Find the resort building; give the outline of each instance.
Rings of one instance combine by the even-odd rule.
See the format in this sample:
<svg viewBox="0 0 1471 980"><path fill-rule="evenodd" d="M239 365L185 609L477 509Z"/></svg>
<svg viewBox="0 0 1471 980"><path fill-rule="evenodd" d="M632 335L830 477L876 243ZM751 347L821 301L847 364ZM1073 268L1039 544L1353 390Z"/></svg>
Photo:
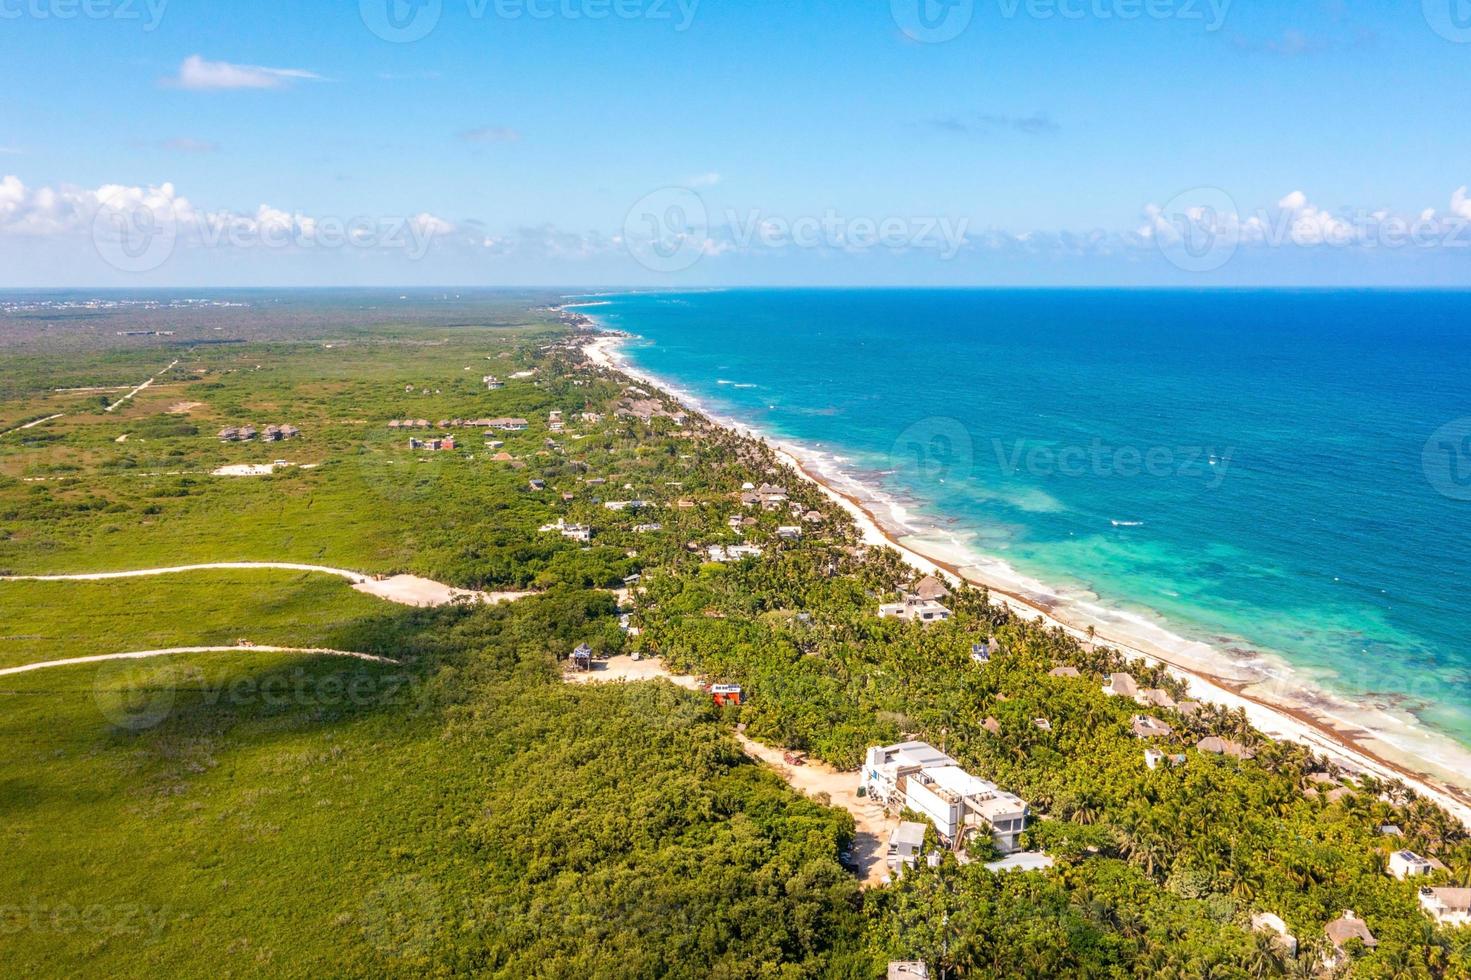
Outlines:
<svg viewBox="0 0 1471 980"><path fill-rule="evenodd" d="M240 427L227 427L219 432L218 436L222 442L252 441L258 437L258 430L253 426L248 424ZM267 430L266 441L278 441L285 438L293 438L300 434L298 429L293 426L270 426Z"/></svg>
<svg viewBox="0 0 1471 980"><path fill-rule="evenodd" d="M1362 919L1358 918L1354 912L1347 910L1341 918L1330 923L1324 929L1332 948L1331 952L1324 957L1324 966L1329 970L1336 969L1348 960L1346 945L1353 940L1359 940L1368 950L1378 946L1378 942Z"/></svg>
<svg viewBox="0 0 1471 980"><path fill-rule="evenodd" d="M1070 666L1059 666L1049 671L1049 676L1057 678L1079 678L1081 675L1077 668Z"/></svg>
<svg viewBox="0 0 1471 980"><path fill-rule="evenodd" d="M938 577L928 576L918 582L911 593L915 598L928 601L942 601L950 596L950 591Z"/></svg>
<svg viewBox="0 0 1471 980"><path fill-rule="evenodd" d="M904 866L913 867L923 847L926 829L923 823L905 821L900 823L891 831L888 842L887 862L892 870L897 871Z"/></svg>
<svg viewBox="0 0 1471 980"><path fill-rule="evenodd" d="M300 435L300 429L290 424L280 426L274 425L268 426L263 433L263 441L272 442L294 439Z"/></svg>
<svg viewBox="0 0 1471 980"><path fill-rule="evenodd" d="M1139 689L1134 678L1129 673L1112 673L1103 687L1103 693L1109 696L1127 697L1131 699L1137 698L1139 694Z"/></svg>
<svg viewBox="0 0 1471 980"><path fill-rule="evenodd" d="M1173 732L1171 726L1159 719L1149 716L1137 715L1132 719L1131 730L1134 737L1143 739L1150 738L1162 738L1169 737Z"/></svg>
<svg viewBox="0 0 1471 980"><path fill-rule="evenodd" d="M930 975L927 965L921 961L892 961L888 964L887 973L887 980L930 980Z"/></svg>
<svg viewBox="0 0 1471 980"><path fill-rule="evenodd" d="M776 510L788 501L789 497L787 490L783 487L764 483L756 492L757 499L765 510Z"/></svg>
<svg viewBox="0 0 1471 980"><path fill-rule="evenodd" d="M1471 888L1447 888L1421 888L1419 895L1420 906L1440 925L1455 927L1471 926Z"/></svg>
<svg viewBox="0 0 1471 980"><path fill-rule="evenodd" d="M1226 755L1239 759L1247 760L1255 758L1255 752L1235 741L1214 736L1210 736L1201 740L1197 744L1197 751L1208 754Z"/></svg>
<svg viewBox="0 0 1471 980"><path fill-rule="evenodd" d="M762 555L763 551L760 547L748 544L736 544L728 546L713 545L708 548L707 553L711 562L733 562Z"/></svg>
<svg viewBox="0 0 1471 980"><path fill-rule="evenodd" d="M1176 703L1168 692L1161 689L1146 689L1139 692L1136 698L1137 702L1146 707L1150 706L1167 709L1172 709L1176 707Z"/></svg>
<svg viewBox="0 0 1471 980"><path fill-rule="evenodd" d="M937 601L908 598L900 602L879 605L878 615L880 619L895 618L907 621L925 623L942 622L951 618L952 612Z"/></svg>
<svg viewBox="0 0 1471 980"><path fill-rule="evenodd" d="M965 771L952 758L925 742L912 741L868 749L859 784L865 795L888 808L913 810L929 819L942 839L952 846L973 829L989 832L999 850L1006 855L1016 851L1029 814L1026 802Z"/></svg>
<svg viewBox="0 0 1471 980"><path fill-rule="evenodd" d="M1409 850L1400 850L1392 853L1388 859L1387 872L1393 877L1402 881L1412 877L1431 874L1435 868L1432 862Z"/></svg>
<svg viewBox="0 0 1471 980"><path fill-rule="evenodd" d="M590 526L579 524L568 524L561 518L556 523L541 527L540 531L544 533L549 532L558 532L564 537L582 543L588 543L593 535Z"/></svg>
<svg viewBox="0 0 1471 980"><path fill-rule="evenodd" d="M1297 955L1299 944L1297 938L1289 933L1286 923L1278 915L1271 913L1262 913L1252 916L1252 928L1254 932L1262 932L1275 934L1274 942L1286 957L1294 959Z"/></svg>
<svg viewBox="0 0 1471 980"><path fill-rule="evenodd" d="M777 529L777 536L781 539L787 541L797 541L801 540L803 533L801 527L791 526L782 526Z"/></svg>

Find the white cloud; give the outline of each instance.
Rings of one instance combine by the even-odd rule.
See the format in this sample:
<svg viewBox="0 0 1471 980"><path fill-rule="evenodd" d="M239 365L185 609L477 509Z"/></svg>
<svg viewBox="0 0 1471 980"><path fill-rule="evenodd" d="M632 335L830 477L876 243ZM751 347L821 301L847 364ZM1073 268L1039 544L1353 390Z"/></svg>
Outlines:
<svg viewBox="0 0 1471 980"><path fill-rule="evenodd" d="M711 187L720 183L722 176L717 172L709 172L686 178L685 185L692 188Z"/></svg>
<svg viewBox="0 0 1471 980"><path fill-rule="evenodd" d="M163 149L184 153L209 153L216 152L219 148L218 144L211 141L197 139L189 137L177 137L162 141L160 145Z"/></svg>
<svg viewBox="0 0 1471 980"><path fill-rule="evenodd" d="M517 130L506 127L481 127L474 129L463 131L458 135L460 139L467 142L482 143L512 143L521 141L521 134Z"/></svg>
<svg viewBox="0 0 1471 980"><path fill-rule="evenodd" d="M264 89L280 88L300 80L316 80L322 77L315 73L300 69L288 69L236 64L223 61L209 61L196 54L187 57L181 65L177 77L169 80L170 84L180 88L199 91L215 90Z"/></svg>
<svg viewBox="0 0 1471 980"><path fill-rule="evenodd" d="M1281 209L1294 212L1303 209L1307 202L1306 194L1298 189L1290 193L1279 200L1277 206Z"/></svg>
<svg viewBox="0 0 1471 980"><path fill-rule="evenodd" d="M1471 222L1471 198L1468 198L1468 186L1462 186L1453 193L1451 201L1451 212L1460 218Z"/></svg>
<svg viewBox="0 0 1471 980"><path fill-rule="evenodd" d="M18 236L84 239L110 235L116 227L164 227L185 247L335 248L340 247L402 249L448 238L460 230L455 224L425 211L412 216L314 215L261 204L252 212L199 210L170 183L146 186L104 185L94 190L67 186L28 188L16 175L0 177L0 238Z"/></svg>
<svg viewBox="0 0 1471 980"><path fill-rule="evenodd" d="M448 235L456 230L455 225L430 213L424 212L410 218L408 224L419 235L436 237Z"/></svg>

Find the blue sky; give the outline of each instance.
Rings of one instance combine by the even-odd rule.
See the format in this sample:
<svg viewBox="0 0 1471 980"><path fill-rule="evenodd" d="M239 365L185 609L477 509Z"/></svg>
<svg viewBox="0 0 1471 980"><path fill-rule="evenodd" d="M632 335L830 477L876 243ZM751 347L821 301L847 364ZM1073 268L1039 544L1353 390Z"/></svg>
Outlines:
<svg viewBox="0 0 1471 980"><path fill-rule="evenodd" d="M1471 200L1471 138L1463 107L1471 82L1471 3L1466 0L1274 3L1240 0L368 0L338 3L206 4L198 0L0 0L0 285L921 283L926 284L1471 284ZM390 4L421 38L401 44L380 38ZM139 237L168 226L169 247L139 256ZM915 5L927 3L934 31L919 28ZM355 232L335 244L330 229L352 222Z"/></svg>

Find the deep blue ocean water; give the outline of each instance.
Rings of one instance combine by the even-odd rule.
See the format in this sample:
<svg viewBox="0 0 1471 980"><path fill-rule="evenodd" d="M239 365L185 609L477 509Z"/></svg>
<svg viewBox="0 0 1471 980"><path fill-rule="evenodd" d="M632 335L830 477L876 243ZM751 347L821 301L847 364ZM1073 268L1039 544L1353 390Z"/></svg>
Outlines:
<svg viewBox="0 0 1471 980"><path fill-rule="evenodd" d="M907 500L921 518L1042 581L1094 592L1107 605L1155 614L1184 636L1275 652L1331 691L1412 712L1428 725L1471 745L1471 646L1464 625L1471 551L1471 331L1471 293L1390 291L1086 291L744 290L600 297L584 313L641 337L626 350L634 364L696 395L711 410L784 438L840 454L854 473Z"/></svg>

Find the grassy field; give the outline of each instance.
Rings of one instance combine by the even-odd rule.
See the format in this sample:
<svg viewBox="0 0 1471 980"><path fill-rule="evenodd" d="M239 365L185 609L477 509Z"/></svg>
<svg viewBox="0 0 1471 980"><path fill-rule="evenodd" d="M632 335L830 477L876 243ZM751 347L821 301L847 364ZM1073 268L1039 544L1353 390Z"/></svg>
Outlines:
<svg viewBox="0 0 1471 980"><path fill-rule="evenodd" d="M708 965L759 954L779 959L800 955L801 937L756 899L771 882L806 873L811 892L790 897L787 910L831 917L832 900L854 887L830 857L847 831L842 816L794 799L773 777L742 761L705 700L665 685L607 689L569 688L558 680L547 643L523 645L512 640L548 612L537 598L519 609L390 611L342 629L340 643L409 658L407 667L260 654L233 662L205 656L107 669L76 667L6 678L0 722L0 839L8 856L0 882L0 958L8 975L403 975L502 970L517 976L552 963L551 975L713 975L668 958L667 947ZM709 902L683 886L703 881ZM124 704L132 708L132 724L117 723Z"/></svg>
<svg viewBox="0 0 1471 980"><path fill-rule="evenodd" d="M561 683L558 662L578 641L613 650L622 640L610 595L586 589L622 583L634 534L611 528L590 551L535 529L573 506L594 515L596 502L570 504L528 491L528 477L571 472L546 445L549 409L575 413L617 389L510 375L528 369L551 329L532 320L493 328L403 326L318 340L185 348L180 365L113 414L101 410L120 393L52 393L51 387L137 383L177 353L157 350L19 358L0 415L17 422L64 411L65 417L0 439L0 569L22 574L110 571L215 561L298 561L372 572L412 571L467 586L535 585L549 594L499 608L409 610L357 593L336 577L277 571L212 571L104 582L0 582L0 666L142 649L235 643L330 647L395 657L401 666L247 651L57 668L0 680L0 960L3 975L416 976L462 974L577 976L749 976L758 965L824 973L859 955L856 885L835 861L852 828L847 815L803 801L740 754L709 700L666 685L574 689ZM516 416L534 419L531 432L497 434L517 463L493 463L478 431L459 432L467 449L439 456L411 452L387 419ZM619 480L652 479L673 461L640 458L613 432L574 441L582 469ZM303 438L271 446L220 444L216 431L241 422L297 424ZM299 465L262 478L212 477L217 466L282 459ZM488 392L481 375L498 374L508 387Z"/></svg>
<svg viewBox="0 0 1471 980"><path fill-rule="evenodd" d="M386 601L355 592L347 581L332 576L269 570L227 570L121 580L70 582L0 582L0 619L5 631L0 637L0 667L113 653L191 646L230 645L243 638L260 645L335 648L344 626L385 611Z"/></svg>

